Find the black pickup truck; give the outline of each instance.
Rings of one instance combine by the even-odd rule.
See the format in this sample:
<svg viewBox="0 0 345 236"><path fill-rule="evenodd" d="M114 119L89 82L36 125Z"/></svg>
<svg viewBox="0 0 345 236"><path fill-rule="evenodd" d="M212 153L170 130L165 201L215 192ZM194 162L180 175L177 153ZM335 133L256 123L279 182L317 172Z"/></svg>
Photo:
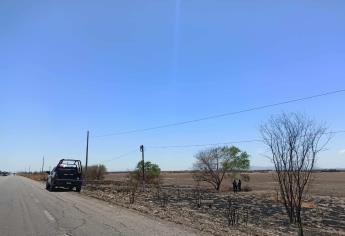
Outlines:
<svg viewBox="0 0 345 236"><path fill-rule="evenodd" d="M75 188L77 192L80 192L82 184L82 167L81 162L80 160L66 159L61 159L56 167L50 172L47 173L49 173L46 184L46 189L53 192L56 187L60 187L67 188L71 190Z"/></svg>

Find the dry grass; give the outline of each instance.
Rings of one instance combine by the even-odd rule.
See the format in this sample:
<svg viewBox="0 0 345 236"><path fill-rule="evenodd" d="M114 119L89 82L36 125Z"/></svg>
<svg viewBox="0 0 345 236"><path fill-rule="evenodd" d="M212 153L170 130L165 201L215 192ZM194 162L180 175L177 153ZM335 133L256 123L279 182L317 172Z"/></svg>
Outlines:
<svg viewBox="0 0 345 236"><path fill-rule="evenodd" d="M33 179L31 180L41 181L45 181L47 180L47 176L49 176L45 173L29 173L31 174L27 173L18 173L18 175L28 178Z"/></svg>

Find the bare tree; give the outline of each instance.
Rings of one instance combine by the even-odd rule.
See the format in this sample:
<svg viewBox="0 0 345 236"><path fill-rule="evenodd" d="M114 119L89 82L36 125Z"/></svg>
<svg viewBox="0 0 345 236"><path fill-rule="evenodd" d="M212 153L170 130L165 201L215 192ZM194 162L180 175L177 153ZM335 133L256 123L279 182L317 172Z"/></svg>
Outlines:
<svg viewBox="0 0 345 236"><path fill-rule="evenodd" d="M241 150L234 146L230 147L224 146L225 147L210 148L200 152L196 154L196 161L194 164L194 171L193 176L196 181L203 181L209 183L218 191L219 191L222 182L226 174L232 171L236 171L245 170L249 169L249 156L246 152L242 152Z"/></svg>
<svg viewBox="0 0 345 236"><path fill-rule="evenodd" d="M302 202L305 196L306 189L312 173L318 153L324 148L330 139L330 136L326 137L326 132L327 128L323 125L319 124L303 115L295 113L287 114L284 113L276 117L273 117L265 124L261 126L261 132L264 142L269 148L272 154L271 159L274 165L276 173L276 179L279 185L280 195L290 221L290 223L297 223L299 228L299 235L303 235L303 229L301 216Z"/></svg>

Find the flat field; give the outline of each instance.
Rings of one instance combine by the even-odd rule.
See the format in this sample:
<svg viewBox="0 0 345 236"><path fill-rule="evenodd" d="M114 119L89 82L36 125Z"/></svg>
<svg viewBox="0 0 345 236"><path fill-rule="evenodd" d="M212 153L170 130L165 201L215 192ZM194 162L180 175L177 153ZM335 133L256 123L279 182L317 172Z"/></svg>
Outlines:
<svg viewBox="0 0 345 236"><path fill-rule="evenodd" d="M345 197L345 172L315 172L312 176L311 184L308 190L308 193L314 196L322 196L341 197ZM275 192L277 188L277 184L274 180L274 172L268 171L262 172L258 171L249 173L250 178L250 182L243 182L243 187L247 186L254 192ZM170 185L191 187L196 185L191 173L186 171L178 172L168 172L166 171L161 174L163 185ZM113 173L113 172L106 175L105 179L110 180L114 180L123 181L127 179L128 173L120 172L122 173ZM226 178L223 182L222 187L223 192L229 191L232 181L230 178ZM208 186L207 183L203 185Z"/></svg>

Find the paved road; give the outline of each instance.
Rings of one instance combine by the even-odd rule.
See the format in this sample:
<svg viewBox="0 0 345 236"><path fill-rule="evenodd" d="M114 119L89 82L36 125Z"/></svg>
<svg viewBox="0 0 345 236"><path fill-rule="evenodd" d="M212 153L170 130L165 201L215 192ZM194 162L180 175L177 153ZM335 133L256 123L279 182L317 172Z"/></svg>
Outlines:
<svg viewBox="0 0 345 236"><path fill-rule="evenodd" d="M9 176L5 177L0 177L0 236L32 236L40 235L44 236L53 235L80 235L84 236L117 235L198 235L196 232L178 225L145 216L124 208L113 206L101 201L81 195L75 192L48 192L42 184L20 176Z"/></svg>

